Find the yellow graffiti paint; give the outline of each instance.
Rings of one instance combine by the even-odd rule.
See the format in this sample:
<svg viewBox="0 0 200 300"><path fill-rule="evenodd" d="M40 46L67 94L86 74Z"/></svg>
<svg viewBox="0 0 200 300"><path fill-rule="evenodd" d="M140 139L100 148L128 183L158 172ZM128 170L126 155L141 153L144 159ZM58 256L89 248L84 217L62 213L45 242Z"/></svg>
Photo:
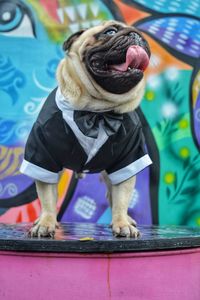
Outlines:
<svg viewBox="0 0 200 300"><path fill-rule="evenodd" d="M189 157L190 155L190 150L186 147L182 147L179 152L179 154L183 159L184 157L184 159Z"/></svg>
<svg viewBox="0 0 200 300"><path fill-rule="evenodd" d="M21 158L23 154L24 150L22 147L17 147L9 148L2 146L0 146L0 153L1 153L0 157L1 161L0 168L0 179L2 179L9 176L13 176L19 173L19 167L21 163Z"/></svg>
<svg viewBox="0 0 200 300"><path fill-rule="evenodd" d="M200 225L200 218L199 216L196 220L196 223L199 227Z"/></svg>
<svg viewBox="0 0 200 300"><path fill-rule="evenodd" d="M172 172L169 172L165 173L164 177L164 181L166 184L170 184L174 183L175 179L175 174Z"/></svg>
<svg viewBox="0 0 200 300"><path fill-rule="evenodd" d="M150 90L146 92L145 98L149 101L153 101L155 98L155 93L151 90Z"/></svg>
<svg viewBox="0 0 200 300"><path fill-rule="evenodd" d="M195 107L197 100L200 89L200 70L197 74L195 79L193 83L192 90L193 106L194 107Z"/></svg>
<svg viewBox="0 0 200 300"><path fill-rule="evenodd" d="M178 123L178 125L180 129L184 129L188 128L189 124L188 120L187 119L183 119L179 121L181 122Z"/></svg>

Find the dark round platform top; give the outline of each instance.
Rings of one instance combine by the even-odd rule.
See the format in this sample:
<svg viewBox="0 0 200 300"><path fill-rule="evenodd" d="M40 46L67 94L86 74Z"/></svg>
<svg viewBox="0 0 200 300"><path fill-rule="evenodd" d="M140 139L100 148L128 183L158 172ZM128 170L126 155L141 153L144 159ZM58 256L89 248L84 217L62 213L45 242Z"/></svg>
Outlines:
<svg viewBox="0 0 200 300"><path fill-rule="evenodd" d="M138 226L142 236L138 239L128 238L117 238L112 236L112 232L108 225L77 223L62 223L61 228L56 232L55 239L43 238L40 239L28 237L28 231L32 224L18 224L12 225L0 224L0 251L7 251L40 252L69 253L105 253L128 252L153 251L158 250L186 249L200 247L200 228L193 228L178 226Z"/></svg>

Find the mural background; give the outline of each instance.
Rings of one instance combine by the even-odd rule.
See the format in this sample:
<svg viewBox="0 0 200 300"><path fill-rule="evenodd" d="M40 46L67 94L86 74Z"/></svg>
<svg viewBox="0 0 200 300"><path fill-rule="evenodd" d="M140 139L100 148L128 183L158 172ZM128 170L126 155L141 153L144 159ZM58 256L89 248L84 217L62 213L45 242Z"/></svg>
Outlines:
<svg viewBox="0 0 200 300"><path fill-rule="evenodd" d="M59 60L63 57L62 42L71 34L81 28L86 28L97 24L103 20L116 19L135 26L140 29L148 40L152 50L151 63L146 76L147 83L146 92L141 107L137 110L142 120L146 137L148 150L154 163L151 168L145 170L139 174L128 212L140 223L145 224L157 223L162 224L184 224L194 226L200 226L200 160L199 150L200 140L200 59L200 4L198 0L177 1L171 0L120 0L97 0L93 1L75 0L25 0L0 0L0 99L1 103L0 112L0 222L22 222L32 221L39 215L40 207L36 194L33 180L19 173L19 167L22 160L25 142L32 125L38 114L49 92L56 86L55 71ZM99 222L109 223L111 216L105 196L105 187L99 175L87 175L85 179L77 180L72 171L66 170L59 183L59 190L58 213L59 220L68 221Z"/></svg>

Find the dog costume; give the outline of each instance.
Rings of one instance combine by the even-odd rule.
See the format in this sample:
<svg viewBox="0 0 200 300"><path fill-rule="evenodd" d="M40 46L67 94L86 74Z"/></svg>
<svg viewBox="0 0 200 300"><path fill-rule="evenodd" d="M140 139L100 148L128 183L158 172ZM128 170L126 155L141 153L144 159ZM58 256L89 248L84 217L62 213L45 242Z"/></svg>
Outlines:
<svg viewBox="0 0 200 300"><path fill-rule="evenodd" d="M93 112L74 110L62 94L59 88L56 88L48 97L31 131L26 144L24 159L21 166L20 171L24 174L42 182L53 183L57 183L59 179L59 173L64 168L70 169L78 173L96 173L105 170L107 172L112 184L118 184L133 176L151 164L152 162L146 150L144 137L139 117L135 111L127 113L119 114L112 111L98 112Z"/></svg>

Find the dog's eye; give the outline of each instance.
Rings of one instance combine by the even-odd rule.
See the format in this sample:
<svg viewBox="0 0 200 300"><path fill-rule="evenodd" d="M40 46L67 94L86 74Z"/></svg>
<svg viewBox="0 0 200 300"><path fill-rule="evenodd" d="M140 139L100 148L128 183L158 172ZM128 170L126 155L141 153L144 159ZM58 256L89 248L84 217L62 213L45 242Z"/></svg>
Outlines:
<svg viewBox="0 0 200 300"><path fill-rule="evenodd" d="M113 29L109 29L104 32L105 35L113 36L114 35L117 33L117 29L111 28Z"/></svg>
<svg viewBox="0 0 200 300"><path fill-rule="evenodd" d="M18 1L8 0L4 1L4 0L0 2L0 31L3 35L23 37L33 37L34 35L34 29L33 22L29 9L22 3Z"/></svg>

